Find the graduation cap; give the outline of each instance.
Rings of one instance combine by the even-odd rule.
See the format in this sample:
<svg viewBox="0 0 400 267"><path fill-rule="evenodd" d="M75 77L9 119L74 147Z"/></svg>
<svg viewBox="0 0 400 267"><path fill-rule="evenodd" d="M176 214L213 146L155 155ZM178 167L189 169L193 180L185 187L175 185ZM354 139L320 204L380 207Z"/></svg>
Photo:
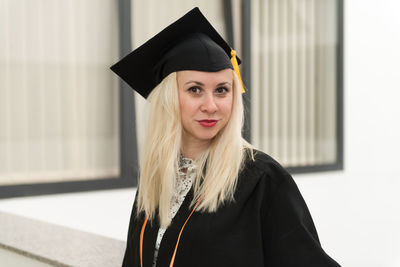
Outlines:
<svg viewBox="0 0 400 267"><path fill-rule="evenodd" d="M196 7L153 37L112 66L111 69L127 83L131 87L146 99L151 92L162 80L172 72L184 70L192 70L214 72L229 68L234 69L241 82L241 79L238 64L240 63L240 59L236 57L236 53L225 41L203 15L197 7Z"/></svg>

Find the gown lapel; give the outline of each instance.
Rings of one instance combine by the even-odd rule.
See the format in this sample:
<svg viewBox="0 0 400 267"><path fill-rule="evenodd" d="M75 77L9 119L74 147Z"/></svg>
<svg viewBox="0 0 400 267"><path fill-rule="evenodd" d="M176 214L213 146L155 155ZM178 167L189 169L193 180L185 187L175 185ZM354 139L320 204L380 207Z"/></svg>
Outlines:
<svg viewBox="0 0 400 267"><path fill-rule="evenodd" d="M165 232L159 248L157 263L156 267L169 266L176 244L180 231L183 225L190 214L191 210L190 208L190 204L193 198L193 189L190 189L186 196L184 201L173 219L170 225ZM183 231L180 244L185 236L185 229ZM176 257L180 256L179 255L179 244L177 251ZM154 246L153 251L154 253Z"/></svg>

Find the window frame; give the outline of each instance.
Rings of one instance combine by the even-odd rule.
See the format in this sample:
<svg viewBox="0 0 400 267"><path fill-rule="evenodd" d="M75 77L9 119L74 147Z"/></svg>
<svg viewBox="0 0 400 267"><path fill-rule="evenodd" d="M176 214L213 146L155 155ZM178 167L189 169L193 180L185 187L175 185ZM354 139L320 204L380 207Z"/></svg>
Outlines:
<svg viewBox="0 0 400 267"><path fill-rule="evenodd" d="M136 133L135 107L133 90L127 84L120 80L119 85L119 102L120 152L120 177L115 177L76 181L43 183L23 184L8 185L0 186L0 199L9 198L53 194L100 190L133 187L137 185L138 165L138 159ZM131 7L130 0L118 0L119 26L119 52L121 57L131 51Z"/></svg>

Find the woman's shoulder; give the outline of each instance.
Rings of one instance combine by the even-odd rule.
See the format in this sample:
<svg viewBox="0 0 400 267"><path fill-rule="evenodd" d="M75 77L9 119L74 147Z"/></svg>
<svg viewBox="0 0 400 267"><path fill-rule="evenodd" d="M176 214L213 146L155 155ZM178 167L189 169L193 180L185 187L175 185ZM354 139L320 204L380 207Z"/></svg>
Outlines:
<svg viewBox="0 0 400 267"><path fill-rule="evenodd" d="M262 179L267 180L263 182L273 183L277 185L286 182L292 182L292 177L288 172L279 162L269 155L261 150L253 149L253 151L248 150L246 153L246 159L242 170L241 175L246 177L246 179L255 179L257 180Z"/></svg>
<svg viewBox="0 0 400 267"><path fill-rule="evenodd" d="M269 155L259 150L253 149L252 154L250 150L246 151L246 158L242 169L238 177L237 190L237 197L244 198L254 197L262 199L269 199L279 191L289 191L296 190L296 185L292 177L279 162Z"/></svg>
<svg viewBox="0 0 400 267"><path fill-rule="evenodd" d="M253 154L247 153L245 164L238 178L238 181L235 196L236 203L256 203L253 205L264 216L277 208L278 209L289 211L292 207L303 203L301 195L295 182L290 174L273 157L259 150L253 150Z"/></svg>

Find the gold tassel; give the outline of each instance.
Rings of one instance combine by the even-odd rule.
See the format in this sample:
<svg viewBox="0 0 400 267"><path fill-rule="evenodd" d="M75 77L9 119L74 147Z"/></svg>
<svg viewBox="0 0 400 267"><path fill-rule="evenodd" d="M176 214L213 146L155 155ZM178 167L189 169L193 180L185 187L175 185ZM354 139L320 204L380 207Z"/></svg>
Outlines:
<svg viewBox="0 0 400 267"><path fill-rule="evenodd" d="M235 72L239 79L241 86L241 92L244 93L245 93L245 91L242 79L240 73L239 67L236 56L236 52L235 50L231 48L231 62L233 66Z"/></svg>

